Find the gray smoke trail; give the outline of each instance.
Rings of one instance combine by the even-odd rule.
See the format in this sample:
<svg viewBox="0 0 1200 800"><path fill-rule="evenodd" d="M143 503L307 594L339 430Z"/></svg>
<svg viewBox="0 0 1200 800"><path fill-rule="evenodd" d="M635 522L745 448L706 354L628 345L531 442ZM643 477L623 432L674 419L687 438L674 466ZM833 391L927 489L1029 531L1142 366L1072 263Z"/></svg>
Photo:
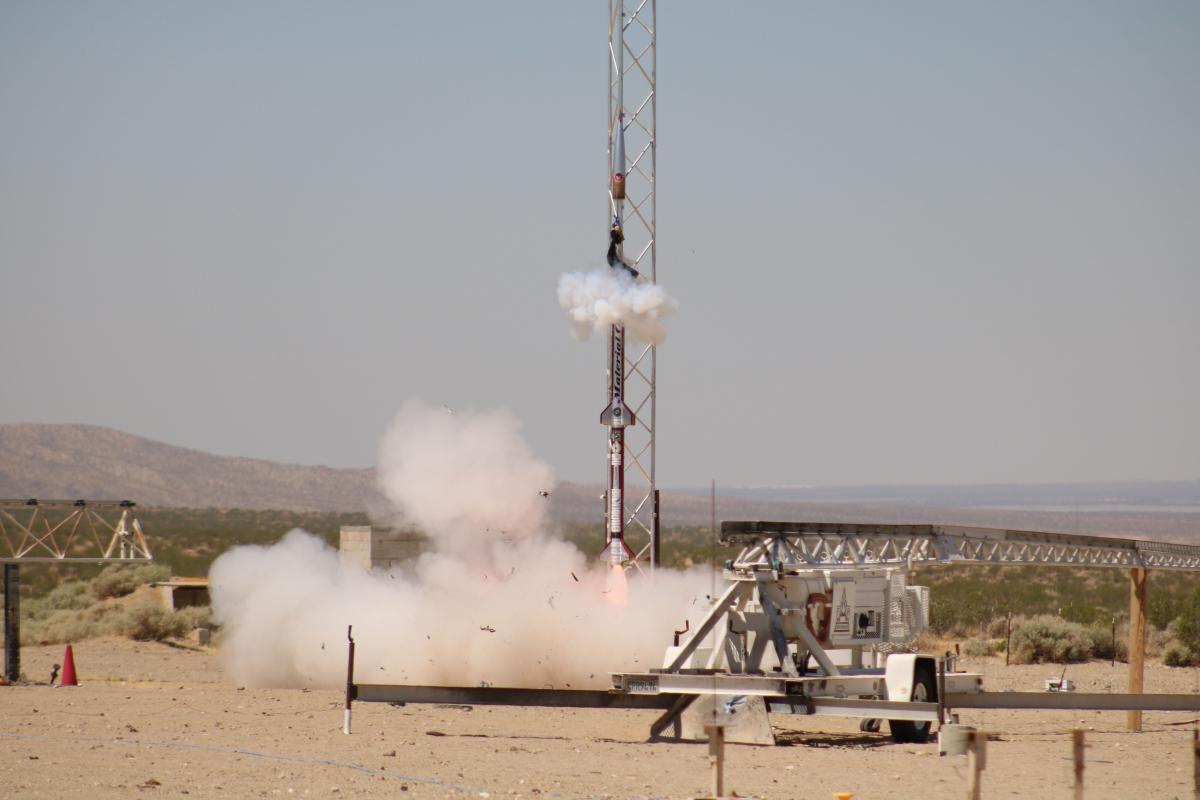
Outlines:
<svg viewBox="0 0 1200 800"><path fill-rule="evenodd" d="M340 561L336 552L312 534L293 530L274 546L237 546L217 559L209 575L215 615L225 631L221 654L234 681L251 686L336 686L344 679L346 626L353 624L359 645L357 675L364 682L478 685L606 687L607 672L658 667L672 630L681 627L688 613L702 613L712 577L707 571L673 572L660 569L655 578L631 578L627 605L617 604L605 567L593 564L574 546L550 536L543 521L544 500L537 492L549 487L550 469L534 457L520 436L516 420L507 412L450 414L415 402L403 407L381 445L377 480L404 519L422 525L435 549L422 555L409 569L370 573Z"/></svg>
<svg viewBox="0 0 1200 800"><path fill-rule="evenodd" d="M662 344L667 334L662 320L679 306L658 284L637 283L628 272L620 269L601 268L586 272L566 273L560 277L557 292L560 305L566 310L573 323L573 333L577 339L586 340L592 332L603 333L614 325L623 325L630 334L650 344Z"/></svg>

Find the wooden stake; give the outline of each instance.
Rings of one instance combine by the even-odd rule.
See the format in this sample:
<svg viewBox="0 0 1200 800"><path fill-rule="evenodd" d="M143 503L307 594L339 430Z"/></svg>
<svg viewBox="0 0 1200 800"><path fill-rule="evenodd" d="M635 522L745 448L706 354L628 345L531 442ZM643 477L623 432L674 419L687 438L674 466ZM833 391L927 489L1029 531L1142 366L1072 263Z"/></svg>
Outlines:
<svg viewBox="0 0 1200 800"><path fill-rule="evenodd" d="M1085 745L1084 740L1085 734L1083 730L1077 729L1073 731L1074 786L1074 800L1084 800L1084 774L1085 764L1084 751Z"/></svg>
<svg viewBox="0 0 1200 800"><path fill-rule="evenodd" d="M1012 613L1011 611L1007 613L1006 636L1006 657L1005 664L1006 666L1010 665L1011 651L1012 627Z"/></svg>
<svg viewBox="0 0 1200 800"><path fill-rule="evenodd" d="M1193 730L1193 747L1194 781L1194 793L1196 800L1200 800L1200 730Z"/></svg>
<svg viewBox="0 0 1200 800"><path fill-rule="evenodd" d="M1144 663L1145 655L1147 574L1145 568L1133 568L1130 573L1130 628L1129 632L1128 693L1142 694L1144 686ZM1142 711L1130 709L1127 713L1127 728L1131 731L1138 732L1142 730Z"/></svg>
<svg viewBox="0 0 1200 800"><path fill-rule="evenodd" d="M986 752L987 736L985 732L976 730L968 733L968 749L972 756L972 764L970 782L967 796L968 800L981 800L981 772L986 768Z"/></svg>
<svg viewBox="0 0 1200 800"><path fill-rule="evenodd" d="M723 798L724 726L704 726L709 738L709 756L712 780L712 798Z"/></svg>

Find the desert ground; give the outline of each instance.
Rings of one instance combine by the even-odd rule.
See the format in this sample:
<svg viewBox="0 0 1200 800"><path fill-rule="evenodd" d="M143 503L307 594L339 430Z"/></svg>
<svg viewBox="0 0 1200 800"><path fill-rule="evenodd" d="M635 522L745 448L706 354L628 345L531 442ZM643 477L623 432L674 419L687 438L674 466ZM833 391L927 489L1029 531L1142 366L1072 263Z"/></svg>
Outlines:
<svg viewBox="0 0 1200 800"><path fill-rule="evenodd" d="M339 691L240 688L224 676L218 649L101 638L74 647L80 686L64 688L36 685L0 687L0 798L251 797L367 797L678 798L704 796L708 787L708 751L703 743L645 743L653 712L357 704L352 736L342 735L342 696ZM1127 733L1124 712L962 712L962 720L991 733L982 797L1070 797L1072 782L1071 729L1087 731L1087 798L1192 798L1192 715L1146 713L1144 733ZM727 792L766 798L832 798L835 792L851 791L858 800L887 797L962 798L968 775L966 757L938 757L936 745L896 745L884 734L861 734L853 721L774 716L777 747L728 746ZM965 668L983 671L988 688L1035 690L1062 668L1047 665L1005 667L1000 659L964 661ZM1125 665L1094 662L1067 668L1079 691L1122 691L1126 678ZM1147 691L1200 692L1200 669L1170 669L1154 663L1147 671ZM45 680L64 652L58 646L23 648L24 673Z"/></svg>

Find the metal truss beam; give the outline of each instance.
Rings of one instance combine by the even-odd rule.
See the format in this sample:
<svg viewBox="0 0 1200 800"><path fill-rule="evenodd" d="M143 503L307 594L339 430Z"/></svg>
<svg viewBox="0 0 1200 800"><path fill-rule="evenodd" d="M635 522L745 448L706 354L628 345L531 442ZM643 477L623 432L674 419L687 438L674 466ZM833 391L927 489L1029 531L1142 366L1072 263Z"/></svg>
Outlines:
<svg viewBox="0 0 1200 800"><path fill-rule="evenodd" d="M608 164L612 164L618 126L623 126L626 152L632 155L625 178L627 201L618 205L610 195L605 219L607 224L615 212L620 213L625 238L624 253L643 281L657 282L656 243L656 58L657 0L609 0L608 105ZM656 388L657 352L654 346L624 348L624 399L636 415L639 424L626 428L623 509L625 535L637 560L656 566L659 529L656 496Z"/></svg>
<svg viewBox="0 0 1200 800"><path fill-rule="evenodd" d="M135 503L127 501L45 500L0 500L0 563L75 562L102 563L152 560L152 555L141 526L134 513Z"/></svg>
<svg viewBox="0 0 1200 800"><path fill-rule="evenodd" d="M819 568L903 566L938 564L1002 564L1200 570L1200 546L1106 537L948 525L888 525L812 522L723 521L720 536L722 543L747 545L734 561L734 571L756 572Z"/></svg>

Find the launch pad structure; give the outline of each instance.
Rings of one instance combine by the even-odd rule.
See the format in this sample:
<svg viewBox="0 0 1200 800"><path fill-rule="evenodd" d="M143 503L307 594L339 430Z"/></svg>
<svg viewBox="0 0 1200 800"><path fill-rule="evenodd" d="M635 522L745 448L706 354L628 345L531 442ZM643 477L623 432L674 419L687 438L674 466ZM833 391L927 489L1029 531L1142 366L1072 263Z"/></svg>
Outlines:
<svg viewBox="0 0 1200 800"><path fill-rule="evenodd" d="M352 702L489 704L533 706L656 709L663 713L649 728L652 740L672 726L679 737L681 715L700 698L727 714L749 702L759 702L764 712L860 718L865 730L878 730L880 720L888 720L894 740L926 742L934 726L955 720L954 709L1066 710L1127 711L1130 730L1140 729L1142 711L1200 711L1200 694L1142 694L1141 677L1145 638L1145 572L1150 569L1200 571L1200 546L1044 532L939 525L894 525L805 522L722 522L721 543L743 545L739 555L724 564L725 587L687 638L665 649L662 669L612 673L609 690L593 690L383 685L356 683L353 671L353 643L347 677L345 731L349 733ZM1127 693L986 692L980 675L956 670L956 658L908 652L927 617L928 591L906 584L913 566L995 564L1118 568L1130 570L1136 588L1131 599L1130 686Z"/></svg>
<svg viewBox="0 0 1200 800"><path fill-rule="evenodd" d="M656 236L657 79L656 74L657 0L609 0L607 154L611 166L606 209L610 232L610 268L628 270L637 281L657 283ZM659 560L659 501L656 466L657 391L657 350L655 345L636 343L633 350L627 349L624 326L614 324L610 331L608 359L608 403L600 419L608 429L608 474L605 493L606 551L614 567L648 561L653 571Z"/></svg>

